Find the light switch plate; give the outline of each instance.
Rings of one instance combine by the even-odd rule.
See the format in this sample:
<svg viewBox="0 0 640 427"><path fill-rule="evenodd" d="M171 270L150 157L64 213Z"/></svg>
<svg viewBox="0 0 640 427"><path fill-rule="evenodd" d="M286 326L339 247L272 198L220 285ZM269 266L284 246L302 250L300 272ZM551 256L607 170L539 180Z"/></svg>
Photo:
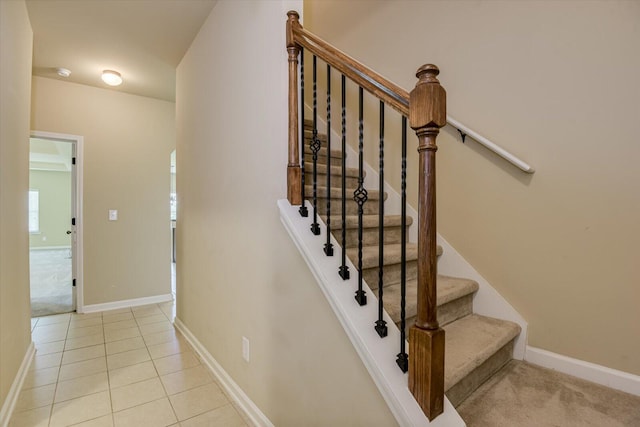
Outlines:
<svg viewBox="0 0 640 427"><path fill-rule="evenodd" d="M112 221L116 221L118 218L118 211L116 210L109 210L109 220Z"/></svg>

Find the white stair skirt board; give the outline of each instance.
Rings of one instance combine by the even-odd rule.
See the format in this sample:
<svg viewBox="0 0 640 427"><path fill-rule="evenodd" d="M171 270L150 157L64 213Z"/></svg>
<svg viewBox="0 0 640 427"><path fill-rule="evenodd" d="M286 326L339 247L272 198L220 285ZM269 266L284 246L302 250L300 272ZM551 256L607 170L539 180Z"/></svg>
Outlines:
<svg viewBox="0 0 640 427"><path fill-rule="evenodd" d="M399 370L395 360L400 346L400 331L385 312L389 335L382 340L373 328L373 323L377 318L378 301L375 294L366 287L368 304L360 307L354 298L357 287L357 271L353 264L347 261L352 277L345 282L338 274L341 259L339 253L330 258L324 254L322 243L326 237L326 226L319 218L321 233L318 237L309 232L310 217L304 218L299 215L297 206L291 206L287 200L278 200L281 220L309 267L326 298L394 416L400 426L429 426L448 427L465 426L464 422L445 396L444 413L430 423L408 389L408 375ZM334 247L339 248L338 242L332 237Z"/></svg>
<svg viewBox="0 0 640 427"><path fill-rule="evenodd" d="M173 301L173 294L169 293L169 294L158 295L154 296L125 300L89 305L84 305L79 313L88 313L118 309L138 306L161 303Z"/></svg>
<svg viewBox="0 0 640 427"><path fill-rule="evenodd" d="M526 321L490 284L451 245L438 232L436 241L444 250L438 261L438 273L455 277L462 277L474 280L479 283L479 288L474 296L473 305L475 313L517 323L522 329L514 344L513 358L520 360L524 359L527 341L528 325ZM385 181L384 191L388 193L385 202L385 215L401 214L401 195ZM378 171L365 162L364 166L366 174L365 179L365 188L372 189L379 189L379 178ZM417 242L418 213L413 207L407 204L407 215L414 219L408 233L409 241L415 243ZM346 163L348 167L358 168L358 154L351 146L347 145L346 150ZM332 149L341 149L341 136L333 128L331 133ZM326 122L319 116L317 120L319 131L326 132ZM312 109L305 104L305 118L312 118ZM408 146L407 151L417 149ZM313 167L307 162L304 167ZM413 132L409 128L407 132Z"/></svg>
<svg viewBox="0 0 640 427"><path fill-rule="evenodd" d="M554 370L605 386L611 388L635 395L640 397L640 376L609 368L603 366L573 358L548 351L534 347L527 346L525 360L530 363Z"/></svg>
<svg viewBox="0 0 640 427"><path fill-rule="evenodd" d="M10 420L16 405L19 395L35 354L35 346L32 341L28 347L19 369L13 382L10 388L0 412L0 427L4 427L8 426Z"/></svg>
<svg viewBox="0 0 640 427"><path fill-rule="evenodd" d="M522 360L525 356L527 342L528 324L524 318L498 293L480 273L476 270L438 233L437 238L437 243L442 247L443 253L438 262L438 273L445 275L468 278L474 280L478 283L479 288L474 297L473 302L473 311L478 314L486 316L510 321L516 323L521 327L521 331L514 344L513 359Z"/></svg>
<svg viewBox="0 0 640 427"><path fill-rule="evenodd" d="M240 408L255 427L275 427L266 416L244 392L200 342L180 319L176 317L174 321L174 326L178 329L204 362L216 378L217 382L221 385L225 392Z"/></svg>

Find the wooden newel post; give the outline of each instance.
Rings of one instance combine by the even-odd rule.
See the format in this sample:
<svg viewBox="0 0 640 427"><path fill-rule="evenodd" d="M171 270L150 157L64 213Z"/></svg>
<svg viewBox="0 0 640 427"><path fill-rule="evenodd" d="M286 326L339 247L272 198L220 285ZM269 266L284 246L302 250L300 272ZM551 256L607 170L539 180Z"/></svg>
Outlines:
<svg viewBox="0 0 640 427"><path fill-rule="evenodd" d="M300 50L294 39L293 28L299 24L299 14L293 10L287 13L288 18L286 28L286 38L288 55L289 71L288 121L289 119L288 134L288 154L287 177L287 197L289 202L293 205L298 205L302 204L301 188L301 173L299 151L299 138L298 115L299 108L298 93L298 56Z"/></svg>
<svg viewBox="0 0 640 427"><path fill-rule="evenodd" d="M430 421L443 412L444 390L444 368L445 332L439 325L437 319L437 295L436 286L437 274L436 233L436 139L440 128L446 125L446 93L437 79L440 70L434 65L426 64L419 68L416 75L419 79L410 95L410 126L415 130L418 137L419 167L418 250L418 294L417 319L415 325L409 330L409 388Z"/></svg>

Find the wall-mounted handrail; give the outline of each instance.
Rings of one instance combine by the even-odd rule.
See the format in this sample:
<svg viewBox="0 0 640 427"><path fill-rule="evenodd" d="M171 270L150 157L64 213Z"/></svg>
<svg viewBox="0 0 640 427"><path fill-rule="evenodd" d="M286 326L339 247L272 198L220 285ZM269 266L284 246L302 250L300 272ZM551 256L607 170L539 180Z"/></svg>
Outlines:
<svg viewBox="0 0 640 427"><path fill-rule="evenodd" d="M341 72L369 92L379 98L405 116L409 117L409 93L405 90L367 67L355 59L319 38L305 29L296 21L292 26L293 41L310 51L325 62ZM454 127L466 136L469 136L488 149L514 165L524 172L532 174L536 171L533 167L505 149L461 123L447 114L447 123Z"/></svg>
<svg viewBox="0 0 640 427"><path fill-rule="evenodd" d="M516 156L488 139L464 125L452 117L447 114L447 123L458 130L463 136L463 143L465 136L469 136L486 148L498 155L523 171L532 175L536 171L533 167Z"/></svg>

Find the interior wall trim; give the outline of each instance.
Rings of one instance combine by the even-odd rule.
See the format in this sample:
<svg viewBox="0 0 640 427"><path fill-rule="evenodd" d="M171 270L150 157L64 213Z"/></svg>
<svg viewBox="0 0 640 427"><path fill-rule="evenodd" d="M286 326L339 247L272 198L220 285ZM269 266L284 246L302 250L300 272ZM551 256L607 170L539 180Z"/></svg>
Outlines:
<svg viewBox="0 0 640 427"><path fill-rule="evenodd" d="M118 309L138 306L168 302L173 300L173 294L165 294L140 298L116 301L112 302L87 305L82 306L82 311L77 311L80 313L88 313Z"/></svg>
<svg viewBox="0 0 640 427"><path fill-rule="evenodd" d="M176 317L174 321L175 327L180 331L202 360L214 375L217 381L222 387L227 395L235 402L255 427L274 427L274 425L268 418L246 394L202 344L181 320Z"/></svg>
<svg viewBox="0 0 640 427"><path fill-rule="evenodd" d="M33 342L31 342L27 349L15 378L10 388L6 398L0 410L0 426L4 427L8 426L10 420L14 410L21 390L35 354L35 346Z"/></svg>
<svg viewBox="0 0 640 427"><path fill-rule="evenodd" d="M640 376L562 355L531 346L527 346L525 360L533 364L561 372L611 388L635 395L640 397Z"/></svg>

